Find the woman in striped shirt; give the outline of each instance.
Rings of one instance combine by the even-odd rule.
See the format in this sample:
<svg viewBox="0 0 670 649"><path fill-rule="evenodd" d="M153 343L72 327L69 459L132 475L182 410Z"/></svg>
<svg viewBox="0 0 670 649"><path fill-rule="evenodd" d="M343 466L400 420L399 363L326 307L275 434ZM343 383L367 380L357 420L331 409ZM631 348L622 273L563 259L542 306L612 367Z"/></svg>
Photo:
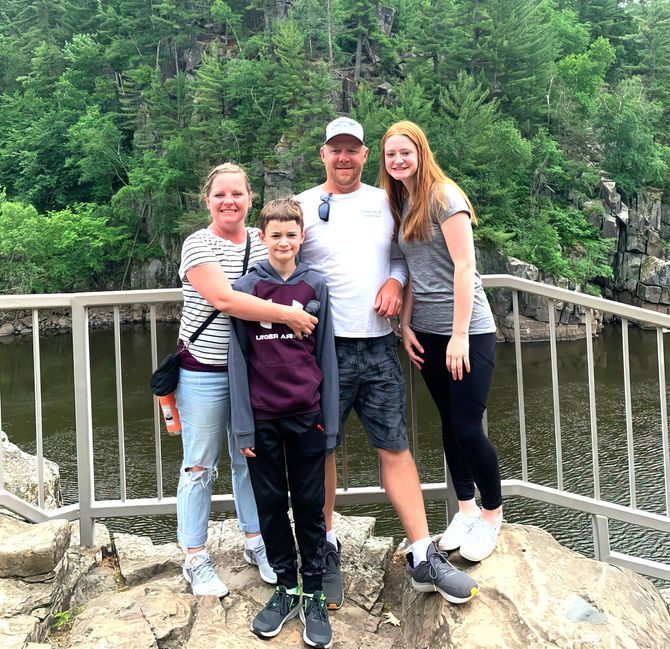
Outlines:
<svg viewBox="0 0 670 649"><path fill-rule="evenodd" d="M227 366L230 317L287 324L300 339L313 331L316 319L301 308L278 305L232 289L232 283L242 275L245 259L250 267L267 256L266 248L259 238L259 229L245 227L244 221L252 202L249 179L242 168L232 163L225 163L214 168L207 177L202 193L211 217L211 225L190 235L183 244L179 275L183 282L184 304L179 333L179 346L182 350L177 402L182 424L183 458L177 495L178 540L186 552L183 573L195 595L225 596L229 591L215 573L205 546L211 502L212 483L215 479L226 430L231 461L233 492L240 527L246 536L244 554L246 561L259 567L261 578L270 583L276 583L276 576L267 561L245 457L238 452L229 428L230 406ZM221 312L192 344L188 344L189 338L215 309Z"/></svg>

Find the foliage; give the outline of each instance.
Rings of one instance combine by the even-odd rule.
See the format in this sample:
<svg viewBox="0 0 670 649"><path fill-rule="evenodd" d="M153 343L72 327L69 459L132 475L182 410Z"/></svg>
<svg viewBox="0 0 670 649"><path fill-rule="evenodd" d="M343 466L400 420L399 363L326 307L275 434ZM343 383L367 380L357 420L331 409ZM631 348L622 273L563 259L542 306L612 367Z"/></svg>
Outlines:
<svg viewBox="0 0 670 649"><path fill-rule="evenodd" d="M599 170L606 170L629 197L649 183L670 191L670 20L670 0L372 0L209 0L39 0L3 0L0 23L0 187L4 187L0 236L0 281L3 291L71 290L121 284L131 263L162 255L206 217L196 196L208 168L224 160L236 160L249 171L258 208L264 200L266 171L290 171L295 192L322 181L323 167L318 153L325 124L337 114L349 113L364 124L370 155L364 171L364 182L376 183L379 161L378 139L392 122L408 118L424 126L439 162L471 197L481 226L475 231L480 243L511 251L549 271L583 282L608 274L603 264L611 244L601 242L574 205L596 197Z"/></svg>
<svg viewBox="0 0 670 649"><path fill-rule="evenodd" d="M126 234L123 228L110 226L104 212L109 211L92 204L78 204L63 210L40 214L33 206L7 200L0 194L0 230L3 234L0 244L0 289L4 292L36 293L96 289L96 281L111 271L115 263L124 257L126 250Z"/></svg>
<svg viewBox="0 0 670 649"><path fill-rule="evenodd" d="M635 76L619 83L613 92L600 96L596 121L604 151L603 166L626 194L633 195L644 184L662 185L668 174L668 167L663 155L663 149L655 140L655 133L662 115L662 108L658 102L649 101L646 97L641 79Z"/></svg>

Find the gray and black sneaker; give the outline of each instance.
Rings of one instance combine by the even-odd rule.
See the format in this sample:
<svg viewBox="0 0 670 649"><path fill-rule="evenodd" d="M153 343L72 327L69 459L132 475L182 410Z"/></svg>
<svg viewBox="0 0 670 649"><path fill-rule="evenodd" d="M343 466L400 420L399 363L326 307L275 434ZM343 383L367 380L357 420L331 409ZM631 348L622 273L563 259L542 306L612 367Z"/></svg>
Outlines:
<svg viewBox="0 0 670 649"><path fill-rule="evenodd" d="M305 626L303 634L303 641L310 646L322 649L330 649L333 643L332 629L328 617L328 611L326 605L326 598L322 591L317 591L311 595L303 594L302 604L300 607L300 618Z"/></svg>
<svg viewBox="0 0 670 649"><path fill-rule="evenodd" d="M325 547L326 549L324 558L325 566L325 572L322 578L322 586L326 601L326 605L328 609L333 610L339 609L343 604L344 598L341 571L341 549L342 547L338 539L337 544L337 548L331 543L326 540Z"/></svg>
<svg viewBox="0 0 670 649"><path fill-rule="evenodd" d="M478 584L472 577L454 567L448 560L446 554L439 551L433 542L427 550L427 560L419 563L416 567L412 567L412 553L407 553L407 557L413 587L420 592L439 592L443 598L452 603L457 604L465 603L474 597L478 592Z"/></svg>
<svg viewBox="0 0 670 649"><path fill-rule="evenodd" d="M278 635L286 621L298 615L300 608L300 593L296 594L289 594L284 586L277 586L275 592L262 610L254 618L251 625L251 631L259 637L268 638Z"/></svg>

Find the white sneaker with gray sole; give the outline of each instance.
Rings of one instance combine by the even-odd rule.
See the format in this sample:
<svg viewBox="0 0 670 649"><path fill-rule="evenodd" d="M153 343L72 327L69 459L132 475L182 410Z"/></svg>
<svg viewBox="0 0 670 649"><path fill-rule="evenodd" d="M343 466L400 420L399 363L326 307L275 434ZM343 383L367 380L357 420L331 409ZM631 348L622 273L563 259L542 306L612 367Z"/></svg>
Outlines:
<svg viewBox="0 0 670 649"><path fill-rule="evenodd" d="M245 546L243 555L245 560L248 564L257 566L262 580L269 584L273 585L277 585L277 577L268 561L265 546L266 545L262 544L258 547L254 548L249 548Z"/></svg>

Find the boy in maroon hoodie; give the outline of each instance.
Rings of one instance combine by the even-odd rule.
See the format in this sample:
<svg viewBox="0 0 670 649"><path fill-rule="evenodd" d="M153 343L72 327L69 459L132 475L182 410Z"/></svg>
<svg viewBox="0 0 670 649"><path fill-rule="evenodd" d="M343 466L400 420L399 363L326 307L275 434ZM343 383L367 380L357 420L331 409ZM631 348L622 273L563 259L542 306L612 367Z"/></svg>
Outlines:
<svg viewBox="0 0 670 649"><path fill-rule="evenodd" d="M334 448L339 425L338 367L326 284L321 275L295 260L304 237L301 206L291 198L269 202L261 211L259 221L262 239L268 247L268 260L259 263L235 283L235 289L281 304L301 305L319 318L314 335L298 340L285 325L233 320L228 366L231 396L231 426L241 452L246 456L269 562L277 575L277 589L265 607L253 620L250 630L261 637L273 637L279 633L285 621L299 614L305 626L302 639L310 646L330 648L333 641L322 585L325 546L324 493L324 466L326 451ZM298 583L297 556L288 514L288 496L289 488L301 558L302 592Z"/></svg>

